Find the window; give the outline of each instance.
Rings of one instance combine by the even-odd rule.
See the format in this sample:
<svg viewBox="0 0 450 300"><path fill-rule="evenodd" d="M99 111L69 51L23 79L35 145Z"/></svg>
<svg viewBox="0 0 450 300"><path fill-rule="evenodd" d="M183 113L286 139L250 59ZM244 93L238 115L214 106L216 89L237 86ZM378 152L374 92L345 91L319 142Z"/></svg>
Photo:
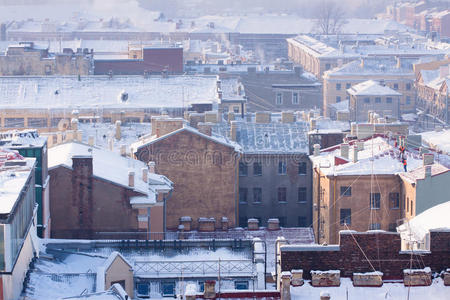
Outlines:
<svg viewBox="0 0 450 300"><path fill-rule="evenodd" d="M247 188L239 188L239 202L242 203L247 203L247 192L248 192Z"/></svg>
<svg viewBox="0 0 450 300"><path fill-rule="evenodd" d="M380 230L381 228L381 224L379 223L373 223L371 224L370 225L370 230Z"/></svg>
<svg viewBox="0 0 450 300"><path fill-rule="evenodd" d="M278 190L278 202L286 202L286 196L287 188L285 187L279 187Z"/></svg>
<svg viewBox="0 0 450 300"><path fill-rule="evenodd" d="M399 209L399 193L389 193L389 197L390 209Z"/></svg>
<svg viewBox="0 0 450 300"><path fill-rule="evenodd" d="M43 127L47 127L47 119L45 118L28 118L28 127L32 128Z"/></svg>
<svg viewBox="0 0 450 300"><path fill-rule="evenodd" d="M399 88L397 83L396 82L393 86L394 91L395 90L399 90L397 89Z"/></svg>
<svg viewBox="0 0 450 300"><path fill-rule="evenodd" d="M408 196L406 200L407 212L409 212L409 198Z"/></svg>
<svg viewBox="0 0 450 300"><path fill-rule="evenodd" d="M406 96L406 104L410 104L411 102L411 97L410 96Z"/></svg>
<svg viewBox="0 0 450 300"><path fill-rule="evenodd" d="M306 187L299 187L298 190L298 202L302 203L307 201L307 191Z"/></svg>
<svg viewBox="0 0 450 300"><path fill-rule="evenodd" d="M276 96L276 103L277 105L281 105L283 103L282 94L283 93L277 93Z"/></svg>
<svg viewBox="0 0 450 300"><path fill-rule="evenodd" d="M253 202L256 203L261 203L262 201L262 188L253 188Z"/></svg>
<svg viewBox="0 0 450 300"><path fill-rule="evenodd" d="M346 83L346 89L347 89L351 88L351 84L350 83Z"/></svg>
<svg viewBox="0 0 450 300"><path fill-rule="evenodd" d="M4 121L5 122L4 127L11 128L23 128L25 123L24 120L24 118L5 118Z"/></svg>
<svg viewBox="0 0 450 300"><path fill-rule="evenodd" d="M286 227L287 223L287 217L283 216L279 216L281 217L278 217L280 227Z"/></svg>
<svg viewBox="0 0 450 300"><path fill-rule="evenodd" d="M411 85L412 84L408 83L406 85L406 90L411 90Z"/></svg>
<svg viewBox="0 0 450 300"><path fill-rule="evenodd" d="M295 104L299 104L299 94L295 92L292 94L292 103Z"/></svg>
<svg viewBox="0 0 450 300"><path fill-rule="evenodd" d="M375 99L375 103L381 103L381 98L380 97L376 97Z"/></svg>
<svg viewBox="0 0 450 300"><path fill-rule="evenodd" d="M281 175L286 175L287 171L287 166L286 162L284 162L280 161L278 165L278 174Z"/></svg>
<svg viewBox="0 0 450 300"><path fill-rule="evenodd" d="M388 229L390 232L394 232L398 231L396 229L396 226L397 228L396 223L390 223Z"/></svg>
<svg viewBox="0 0 450 300"><path fill-rule="evenodd" d="M300 162L298 165L298 174L301 175L306 175L307 173L307 171L306 162Z"/></svg>
<svg viewBox="0 0 450 300"><path fill-rule="evenodd" d="M370 103L370 98L364 98L364 103Z"/></svg>
<svg viewBox="0 0 450 300"><path fill-rule="evenodd" d="M137 283L137 295L140 296L149 296L149 284L147 283Z"/></svg>
<svg viewBox="0 0 450 300"><path fill-rule="evenodd" d="M392 103L392 98L391 97L387 97L386 99L386 103Z"/></svg>
<svg viewBox="0 0 450 300"><path fill-rule="evenodd" d="M248 290L249 288L249 282L247 281L235 281L235 290Z"/></svg>
<svg viewBox="0 0 450 300"><path fill-rule="evenodd" d="M410 204L411 206L411 211L410 215L414 215L415 214L414 210L413 206L414 208L413 203L413 202L412 199Z"/></svg>
<svg viewBox="0 0 450 300"><path fill-rule="evenodd" d="M351 225L351 209L340 209L340 225Z"/></svg>
<svg viewBox="0 0 450 300"><path fill-rule="evenodd" d="M240 109L239 106L233 106L233 112L235 113L239 113Z"/></svg>
<svg viewBox="0 0 450 300"><path fill-rule="evenodd" d="M307 218L303 216L299 216L301 217L298 217L298 226L301 227L309 227L307 223Z"/></svg>
<svg viewBox="0 0 450 300"><path fill-rule="evenodd" d="M259 162L254 162L253 167L253 175L256 176L261 176L262 174L262 164Z"/></svg>
<svg viewBox="0 0 450 300"><path fill-rule="evenodd" d="M204 292L204 281L199 281L198 284L198 291L200 292Z"/></svg>
<svg viewBox="0 0 450 300"><path fill-rule="evenodd" d="M332 66L328 63L326 64L325 65L325 70L329 70L331 67Z"/></svg>
<svg viewBox="0 0 450 300"><path fill-rule="evenodd" d="M337 103L341 102L341 96L336 96L336 103Z"/></svg>
<svg viewBox="0 0 450 300"><path fill-rule="evenodd" d="M370 193L370 208L373 209L380 209L380 193Z"/></svg>
<svg viewBox="0 0 450 300"><path fill-rule="evenodd" d="M349 186L341 186L340 189L340 195L343 196L347 196L347 197L351 196L351 187Z"/></svg>
<svg viewBox="0 0 450 300"><path fill-rule="evenodd" d="M247 176L248 174L248 167L245 163L241 162L239 164L239 176Z"/></svg>
<svg viewBox="0 0 450 300"><path fill-rule="evenodd" d="M338 83L336 85L336 90L341 90L341 85L342 84Z"/></svg>
<svg viewBox="0 0 450 300"><path fill-rule="evenodd" d="M161 284L161 291L163 296L174 296L175 294L175 282L164 282L162 283Z"/></svg>

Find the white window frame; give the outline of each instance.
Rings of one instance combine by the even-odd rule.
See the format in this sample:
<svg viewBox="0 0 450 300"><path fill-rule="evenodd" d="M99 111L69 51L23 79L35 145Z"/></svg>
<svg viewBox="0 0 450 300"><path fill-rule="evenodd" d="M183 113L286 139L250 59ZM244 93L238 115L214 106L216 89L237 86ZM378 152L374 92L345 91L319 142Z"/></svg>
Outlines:
<svg viewBox="0 0 450 300"><path fill-rule="evenodd" d="M283 103L283 93L279 92L277 92L276 95L276 105L282 105Z"/></svg>
<svg viewBox="0 0 450 300"><path fill-rule="evenodd" d="M293 92L292 95L292 104L299 104L299 93L297 92ZM296 101L293 100L296 99Z"/></svg>

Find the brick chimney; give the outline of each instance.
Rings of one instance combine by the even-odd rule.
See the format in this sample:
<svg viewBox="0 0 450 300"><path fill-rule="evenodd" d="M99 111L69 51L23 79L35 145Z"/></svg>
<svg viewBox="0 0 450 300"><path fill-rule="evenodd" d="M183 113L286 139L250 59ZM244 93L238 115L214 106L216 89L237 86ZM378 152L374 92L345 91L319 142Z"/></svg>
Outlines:
<svg viewBox="0 0 450 300"><path fill-rule="evenodd" d="M424 153L423 156L423 165L426 166L434 164L434 154L432 153Z"/></svg>
<svg viewBox="0 0 450 300"><path fill-rule="evenodd" d="M255 123L270 123L271 121L271 113L266 111L255 112Z"/></svg>
<svg viewBox="0 0 450 300"><path fill-rule="evenodd" d="M93 173L93 160L92 156L80 156L76 155L72 157L72 167L74 175L78 177L79 176L85 178L87 178L92 177Z"/></svg>
<svg viewBox="0 0 450 300"><path fill-rule="evenodd" d="M129 171L128 174L128 186L133 188L135 185L135 175L134 171Z"/></svg>
<svg viewBox="0 0 450 300"><path fill-rule="evenodd" d="M165 115L162 116L155 116L151 118L152 130L152 135L158 137L156 138L163 136L179 129L183 127L185 121L181 118L171 118Z"/></svg>
<svg viewBox="0 0 450 300"><path fill-rule="evenodd" d="M202 123L198 123L198 128L199 132L209 136L213 135L212 134L212 128L213 124L209 122L200 122Z"/></svg>
<svg viewBox="0 0 450 300"><path fill-rule="evenodd" d="M293 123L294 121L294 113L291 111L283 111L281 114L281 122L284 123Z"/></svg>

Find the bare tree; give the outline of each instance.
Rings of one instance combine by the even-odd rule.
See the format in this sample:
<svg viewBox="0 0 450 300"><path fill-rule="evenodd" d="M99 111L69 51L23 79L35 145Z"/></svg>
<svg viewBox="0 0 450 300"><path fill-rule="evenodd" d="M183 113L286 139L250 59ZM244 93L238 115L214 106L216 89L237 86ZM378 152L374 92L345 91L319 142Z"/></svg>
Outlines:
<svg viewBox="0 0 450 300"><path fill-rule="evenodd" d="M345 23L346 25L345 13L344 9L336 2L333 0L321 0L317 7L316 17L317 19L316 23L318 30L321 34L334 34L339 33Z"/></svg>

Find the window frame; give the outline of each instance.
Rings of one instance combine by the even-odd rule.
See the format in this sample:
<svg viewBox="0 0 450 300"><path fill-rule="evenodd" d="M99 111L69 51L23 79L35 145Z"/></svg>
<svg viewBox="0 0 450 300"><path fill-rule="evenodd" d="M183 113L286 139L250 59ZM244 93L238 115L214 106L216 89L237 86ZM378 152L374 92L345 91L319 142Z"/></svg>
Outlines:
<svg viewBox="0 0 450 300"><path fill-rule="evenodd" d="M254 187L252 190L253 198L253 202L254 204L258 204L262 203L262 188L258 187ZM256 191L259 191L259 201L255 201L255 195L257 194Z"/></svg>
<svg viewBox="0 0 450 300"><path fill-rule="evenodd" d="M341 100L341 96L336 96L335 102L338 103L339 103L343 100Z"/></svg>
<svg viewBox="0 0 450 300"><path fill-rule="evenodd" d="M247 204L248 202L248 188L244 187L239 187L239 203L242 204ZM245 194L245 202L242 198L241 195L244 195ZM245 193L242 193L244 192L245 190Z"/></svg>
<svg viewBox="0 0 450 300"><path fill-rule="evenodd" d="M376 210L381 208L381 195L382 194L374 192L376 193L369 193L370 201L370 209ZM377 204L376 206L373 204Z"/></svg>
<svg viewBox="0 0 450 300"><path fill-rule="evenodd" d="M242 177L248 176L248 166L247 164L243 162L239 162L239 176ZM245 173L244 171L245 169Z"/></svg>
<svg viewBox="0 0 450 300"><path fill-rule="evenodd" d="M370 102L370 97L366 97L362 100L365 102L363 103L370 104L371 100Z"/></svg>
<svg viewBox="0 0 450 300"><path fill-rule="evenodd" d="M278 175L286 175L287 173L287 162L285 161L279 161L278 164Z"/></svg>
<svg viewBox="0 0 450 300"><path fill-rule="evenodd" d="M287 187L282 186L277 188L277 199L278 203L287 203ZM279 197L282 195L284 195L284 197ZM284 200L279 200L282 198L284 198Z"/></svg>
<svg viewBox="0 0 450 300"><path fill-rule="evenodd" d="M396 192L390 192L389 195L389 208L393 210L397 210L400 209L400 193ZM395 196L396 194L396 198Z"/></svg>
<svg viewBox="0 0 450 300"><path fill-rule="evenodd" d="M347 225L351 225L351 208L341 208L340 211L340 225L342 226ZM343 215L344 212L348 212L348 214L345 214ZM350 220L349 221L347 224L346 220Z"/></svg>
<svg viewBox="0 0 450 300"><path fill-rule="evenodd" d="M253 165L253 176L262 176L262 163L260 162L254 162ZM260 172L255 172L258 171Z"/></svg>
<svg viewBox="0 0 450 300"><path fill-rule="evenodd" d="M298 165L298 175L307 175L307 163L305 162L299 162ZM303 170L304 168L304 172L300 172Z"/></svg>
<svg viewBox="0 0 450 300"><path fill-rule="evenodd" d="M249 290L249 281L243 280L237 280L233 282L235 283L234 284L235 290ZM243 287L238 287L241 285ZM246 288L241 288L244 287Z"/></svg>
<svg viewBox="0 0 450 300"><path fill-rule="evenodd" d="M299 93L297 92L293 92L292 95L292 104L299 104ZM295 102L294 100L295 98Z"/></svg>
<svg viewBox="0 0 450 300"><path fill-rule="evenodd" d="M276 105L282 105L283 103L283 93L279 92L277 92L276 95Z"/></svg>
<svg viewBox="0 0 450 300"><path fill-rule="evenodd" d="M386 103L390 104L393 103L393 98L391 97L386 97Z"/></svg>
<svg viewBox="0 0 450 300"><path fill-rule="evenodd" d="M307 188L305 187L298 187L297 190L297 202L300 203L307 203ZM300 199L300 195L302 194L304 195L304 199L302 202Z"/></svg>
<svg viewBox="0 0 450 300"><path fill-rule="evenodd" d="M165 282L161 282L161 295L164 297L168 297L175 296L175 293L176 285L175 281L163 281ZM165 293L165 289L164 286L166 285L172 285L173 287L173 292L170 294Z"/></svg>
<svg viewBox="0 0 450 300"><path fill-rule="evenodd" d="M340 90L339 91L343 88L342 87L341 83L336 83L336 87L335 85L336 90Z"/></svg>
<svg viewBox="0 0 450 300"><path fill-rule="evenodd" d="M340 186L340 196L343 197L351 197L352 195L352 187L350 186Z"/></svg>

